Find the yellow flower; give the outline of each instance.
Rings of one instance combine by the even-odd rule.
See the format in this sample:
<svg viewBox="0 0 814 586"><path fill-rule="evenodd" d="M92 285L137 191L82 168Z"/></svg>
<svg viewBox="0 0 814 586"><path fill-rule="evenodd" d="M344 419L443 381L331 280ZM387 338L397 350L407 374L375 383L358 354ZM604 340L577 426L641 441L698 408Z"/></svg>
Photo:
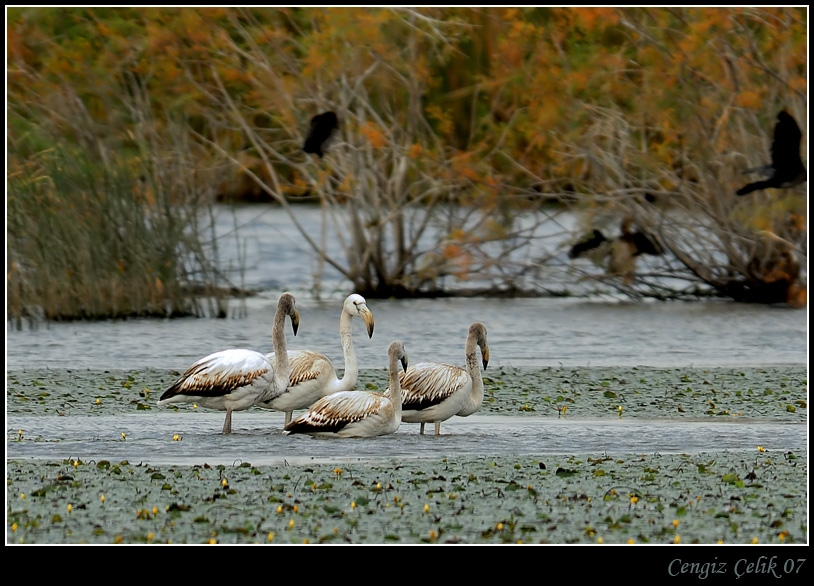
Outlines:
<svg viewBox="0 0 814 586"><path fill-rule="evenodd" d="M72 505L73 504L69 504L68 503L67 508L68 513L71 513L73 508Z"/></svg>
<svg viewBox="0 0 814 586"><path fill-rule="evenodd" d="M154 537L154 534L151 532L149 532L147 536L148 541L152 541Z"/></svg>
<svg viewBox="0 0 814 586"><path fill-rule="evenodd" d="M296 513L298 512L298 507L299 506L295 505L293 507L293 512Z"/></svg>
<svg viewBox="0 0 814 586"><path fill-rule="evenodd" d="M425 504L424 507L424 511L425 513L429 513L430 508L428 504Z"/></svg>
<svg viewBox="0 0 814 586"><path fill-rule="evenodd" d="M103 504L105 501L105 495L100 495L100 500Z"/></svg>
<svg viewBox="0 0 814 586"><path fill-rule="evenodd" d="M197 409L198 407L197 403L193 403L193 409Z"/></svg>
<svg viewBox="0 0 814 586"><path fill-rule="evenodd" d="M350 506L351 506L352 509L355 509L356 508L356 504L355 501L352 501Z"/></svg>
<svg viewBox="0 0 814 586"><path fill-rule="evenodd" d="M302 543L305 544L309 544L309 542L308 538L304 538Z"/></svg>
<svg viewBox="0 0 814 586"><path fill-rule="evenodd" d="M436 534L434 530L432 530L429 532L429 536L430 540L434 540L436 538Z"/></svg>
<svg viewBox="0 0 814 586"><path fill-rule="evenodd" d="M381 485L378 481L376 485L376 490L381 490Z"/></svg>
<svg viewBox="0 0 814 586"><path fill-rule="evenodd" d="M180 439L180 435L178 434L174 434L173 439L173 441L179 441Z"/></svg>
<svg viewBox="0 0 814 586"><path fill-rule="evenodd" d="M635 542L636 541L632 538L628 539L627 543L630 544L634 544Z"/></svg>
<svg viewBox="0 0 814 586"><path fill-rule="evenodd" d="M126 434L123 432L121 432L121 438L124 440L126 440Z"/></svg>
<svg viewBox="0 0 814 586"><path fill-rule="evenodd" d="M678 521L677 519L672 521L672 525L677 528L679 524L679 519Z"/></svg>
<svg viewBox="0 0 814 586"><path fill-rule="evenodd" d="M225 478L223 478L221 483L223 487L226 487L228 484L227 479Z"/></svg>
<svg viewBox="0 0 814 586"><path fill-rule="evenodd" d="M717 543L719 544L723 544L724 543L722 539L719 539Z"/></svg>
<svg viewBox="0 0 814 586"><path fill-rule="evenodd" d="M209 544L217 544L217 540L215 538L211 538L206 542Z"/></svg>
<svg viewBox="0 0 814 586"><path fill-rule="evenodd" d="M336 467L333 472L338 476L341 476L342 472L343 472L341 468L337 467Z"/></svg>
<svg viewBox="0 0 814 586"><path fill-rule="evenodd" d="M15 521L11 526L12 532L16 532L17 528L18 530L18 525Z"/></svg>
<svg viewBox="0 0 814 586"><path fill-rule="evenodd" d="M599 544L603 544L604 542L603 538L601 537L600 536L597 540L598 545Z"/></svg>
<svg viewBox="0 0 814 586"><path fill-rule="evenodd" d="M502 531L504 527L503 523L501 522L500 522L496 525L496 529L499 531Z"/></svg>
<svg viewBox="0 0 814 586"><path fill-rule="evenodd" d="M269 542L273 541L274 537L274 533L273 532L269 532L267 538L267 539Z"/></svg>
<svg viewBox="0 0 814 586"><path fill-rule="evenodd" d="M22 437L21 436L23 435L23 431L24 430L20 429L18 431L18 436Z"/></svg>
<svg viewBox="0 0 814 586"><path fill-rule="evenodd" d="M757 448L759 452L765 452L765 448L762 446L758 445Z"/></svg>
<svg viewBox="0 0 814 586"><path fill-rule="evenodd" d="M752 541L751 542L752 544L756 544L760 542L759 541L757 537L753 537Z"/></svg>
<svg viewBox="0 0 814 586"><path fill-rule="evenodd" d="M674 539L674 543L678 544L679 542L680 544L681 539L679 535L675 535Z"/></svg>
<svg viewBox="0 0 814 586"><path fill-rule="evenodd" d="M96 405L100 405L101 403L101 401L98 397L95 402Z"/></svg>
<svg viewBox="0 0 814 586"><path fill-rule="evenodd" d="M153 515L157 515L159 511L157 507L158 506L154 506L152 510Z"/></svg>
<svg viewBox="0 0 814 586"><path fill-rule="evenodd" d="M21 493L20 495L20 499L24 499L26 498L24 493Z"/></svg>
<svg viewBox="0 0 814 586"><path fill-rule="evenodd" d="M73 464L74 468L77 468L78 466L78 460L74 460L72 463L72 466Z"/></svg>
<svg viewBox="0 0 814 586"><path fill-rule="evenodd" d="M277 505L277 513L278 515L283 512L283 505Z"/></svg>
<svg viewBox="0 0 814 586"><path fill-rule="evenodd" d="M638 501L638 497L634 496L630 498L630 503L632 504L636 504Z"/></svg>
<svg viewBox="0 0 814 586"><path fill-rule="evenodd" d="M294 518L289 521L289 529L293 528L295 524Z"/></svg>

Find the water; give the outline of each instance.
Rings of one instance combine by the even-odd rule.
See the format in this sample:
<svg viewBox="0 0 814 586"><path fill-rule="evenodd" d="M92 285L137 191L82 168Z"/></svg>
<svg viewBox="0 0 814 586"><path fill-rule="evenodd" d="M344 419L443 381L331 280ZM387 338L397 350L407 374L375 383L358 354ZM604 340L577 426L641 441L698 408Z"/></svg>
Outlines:
<svg viewBox="0 0 814 586"><path fill-rule="evenodd" d="M233 415L233 434L220 435L224 413L202 411L195 413L175 413L163 412L91 417L11 417L7 423L14 431L24 425L28 435L36 432L38 441L7 442L8 458L67 459L148 462L153 465L202 463L231 465L245 461L255 465L283 465L412 458L427 459L479 455L530 455L592 453L596 455L714 452L763 446L768 451L805 451L807 444L807 427L801 424L742 421L674 421L658 419L583 419L473 415L467 418L454 418L442 423L442 436L418 435L419 424L402 424L397 433L379 437L336 440L282 435L283 415L276 413L238 412ZM180 434L181 440L173 441L174 434Z"/></svg>
<svg viewBox="0 0 814 586"><path fill-rule="evenodd" d="M744 367L808 364L807 311L716 301L693 302L631 302L607 298L368 300L375 319L375 335L369 340L359 319L354 325L354 340L361 368L386 368L388 344L395 338L404 341L411 362L430 360L462 364L464 340L470 323L480 321L487 326L492 368L565 366ZM223 413L169 413L156 411L146 414L105 417L6 417L11 437L20 428L33 431L45 441L7 442L8 456L182 461L246 459L254 463L307 461L320 458L431 457L476 453L522 454L549 451L686 451L768 445L797 449L807 444L807 427L767 422L745 423L622 420L588 421L484 416L451 419L441 427L452 435L417 437L417 426L405 425L391 437L337 443L281 435L282 415L273 413L236 412L233 437L220 436ZM323 273L329 294L319 301L310 294L316 267L281 210L268 208L239 208L235 216L222 209L219 228L227 235L235 222L241 227L220 245L222 259L245 263L244 285L261 290L261 294L234 306L228 319L137 320L51 324L19 332L7 325L6 366L10 370L30 368L132 369L153 368L182 370L203 355L234 346L271 352L271 320L280 292L290 289L296 296L301 318L299 335L286 331L289 348L308 348L325 353L340 367L343 363L338 331L341 302L349 291L336 274ZM319 209L306 212L305 219L318 226ZM183 442L170 441L180 428L186 431ZM126 432L129 440L120 442L120 432Z"/></svg>
<svg viewBox="0 0 814 586"><path fill-rule="evenodd" d="M376 322L374 338L368 340L360 323L355 324L354 333L361 368L386 367L387 346L394 338L403 340L412 361L434 360L462 363L463 345L470 323L481 320L487 327L493 366L727 366L794 365L807 364L807 314L800 310L719 301L689 302L634 302L609 298L482 299L368 300ZM155 368L181 369L202 356L231 346L271 351L271 322L279 294L288 289L296 294L302 325L296 338L287 331L289 347L317 349L342 365L338 334L339 313L344 296L352 292L334 269L317 265L285 212L276 206L217 207L218 254L224 266L243 266L242 285L262 292L244 303L233 302L228 319L139 320L51 324L35 330L16 331L7 323L7 368L45 367L56 368ZM318 207L304 207L296 212L309 233L318 234L322 213ZM574 226L574 216L559 216L548 225L552 235L564 225ZM317 301L311 293L315 273L321 273L324 295Z"/></svg>
<svg viewBox="0 0 814 586"><path fill-rule="evenodd" d="M457 299L367 300L375 319L375 332L369 340L360 319L354 322L354 341L361 368L386 368L388 344L394 339L402 339L412 362L432 360L462 364L464 343L469 325L478 320L487 326L492 365L521 367L568 366L635 366L674 367L807 365L807 327L805 311L721 302L613 303L580 299ZM31 330L15 331L7 327L6 368L144 368L183 369L199 357L230 347L242 347L271 352L271 322L279 293L271 292L246 301L246 318L105 321L96 323L57 323ZM308 348L325 353L340 367L343 363L338 330L341 300L315 301L305 293L296 293L301 322L296 338L288 327L286 333L289 348Z"/></svg>

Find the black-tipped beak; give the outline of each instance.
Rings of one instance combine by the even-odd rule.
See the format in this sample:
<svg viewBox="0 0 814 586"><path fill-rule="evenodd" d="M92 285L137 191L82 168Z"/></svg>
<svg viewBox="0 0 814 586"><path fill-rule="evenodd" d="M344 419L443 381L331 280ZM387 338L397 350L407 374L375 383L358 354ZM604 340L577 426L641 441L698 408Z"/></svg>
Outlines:
<svg viewBox="0 0 814 586"><path fill-rule="evenodd" d="M365 324L369 337L371 339L374 331L374 321L373 314L365 307L363 306L359 308L359 315L363 320Z"/></svg>
<svg viewBox="0 0 814 586"><path fill-rule="evenodd" d="M482 361L484 371L487 368L489 360L489 351L487 346L486 348L482 348Z"/></svg>
<svg viewBox="0 0 814 586"><path fill-rule="evenodd" d="M408 359L406 355L404 355L400 360L404 371L406 372L407 368L408 368Z"/></svg>
<svg viewBox="0 0 814 586"><path fill-rule="evenodd" d="M296 336L298 331L299 325L299 314L296 308L294 312L291 316L292 327L294 335Z"/></svg>

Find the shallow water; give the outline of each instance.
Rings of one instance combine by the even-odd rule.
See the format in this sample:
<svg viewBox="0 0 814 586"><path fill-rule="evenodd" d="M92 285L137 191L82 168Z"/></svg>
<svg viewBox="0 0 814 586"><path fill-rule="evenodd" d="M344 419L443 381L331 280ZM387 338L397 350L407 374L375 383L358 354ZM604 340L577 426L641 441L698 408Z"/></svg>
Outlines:
<svg viewBox="0 0 814 586"><path fill-rule="evenodd" d="M282 414L245 412L234 414L232 437L221 436L222 412L174 413L156 409L148 413L107 415L96 417L7 415L7 457L12 458L79 458L184 463L250 461L254 464L401 457L441 457L470 454L577 453L591 451L626 452L687 452L763 447L788 450L807 446L807 427L801 424L743 420L735 422L613 418L599 420L481 415L444 422L442 437L418 436L418 426L405 424L391 437L333 442L282 436ZM487 327L490 352L489 372L501 367L582 367L591 366L714 367L807 366L807 315L805 311L718 301L633 303L610 298L454 299L367 300L376 322L373 339L368 338L359 319L354 324L354 339L361 369L383 369L389 342L401 338L413 363L428 360L463 364L463 344L470 323L481 320ZM7 325L6 371L26 369L159 369L180 371L205 354L235 346L271 352L270 322L280 293L287 288L296 294L301 320L298 336L286 331L289 348L307 348L325 353L341 369L344 365L339 343L338 318L345 292L338 283L334 292L317 301L310 293L312 262L277 207L261 213L251 208L239 210L240 238L246 245L246 285L264 292L241 303L234 302L228 319L139 320L52 324L18 331ZM25 441L15 442L17 429L25 429ZM228 231L230 214L224 213L222 229ZM231 259L229 246L220 247L225 259Z"/></svg>
<svg viewBox="0 0 814 586"><path fill-rule="evenodd" d="M10 430L25 428L24 441L7 441L7 458L66 459L148 462L152 464L195 464L202 463L231 465L244 461L256 465L275 465L410 458L424 459L477 455L520 455L606 453L611 456L628 453L686 453L762 447L769 450L803 451L807 444L807 426L803 424L742 420L729 422L626 418L582 419L474 415L467 418L454 418L443 423L440 436L432 436L432 426L428 425L429 434L419 435L419 425L403 424L397 433L382 437L339 440L283 435L283 414L246 412L234 413L233 432L229 437L220 434L224 415L212 412L191 413L187 412L87 417L11 416L7 423Z"/></svg>

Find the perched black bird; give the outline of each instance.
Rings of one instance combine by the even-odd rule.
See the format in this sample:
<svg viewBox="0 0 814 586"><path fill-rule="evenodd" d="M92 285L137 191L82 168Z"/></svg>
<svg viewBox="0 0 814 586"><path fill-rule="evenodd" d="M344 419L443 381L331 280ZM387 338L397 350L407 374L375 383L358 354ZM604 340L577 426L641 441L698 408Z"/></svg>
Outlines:
<svg viewBox="0 0 814 586"><path fill-rule="evenodd" d="M739 197L755 191L771 187L776 188L790 188L807 180L807 175L800 156L801 131L793 117L785 111L781 111L777 116L778 121L775 126L773 142L771 148L771 163L767 165L745 171L744 173L759 172L767 179L747 184L736 192Z"/></svg>
<svg viewBox="0 0 814 586"><path fill-rule="evenodd" d="M336 129L338 129L338 118L335 112L329 111L313 116L310 121L308 134L305 140L303 148L303 152L316 154L321 158L323 157L326 144Z"/></svg>

